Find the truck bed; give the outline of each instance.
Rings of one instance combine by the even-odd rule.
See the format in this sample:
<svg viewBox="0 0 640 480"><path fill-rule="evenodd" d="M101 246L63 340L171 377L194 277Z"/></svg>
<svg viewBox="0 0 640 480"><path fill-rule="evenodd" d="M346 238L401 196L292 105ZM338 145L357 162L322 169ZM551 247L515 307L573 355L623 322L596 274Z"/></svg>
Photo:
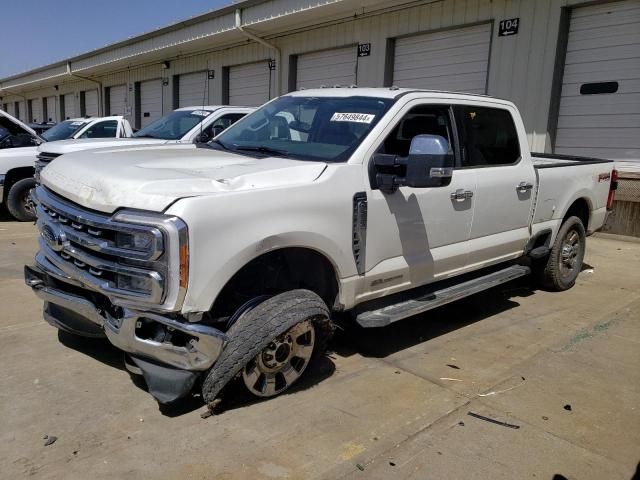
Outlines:
<svg viewBox="0 0 640 480"><path fill-rule="evenodd" d="M535 169L552 168L604 163L613 163L613 161L604 159L557 154L537 153L532 151L531 155L533 164Z"/></svg>
<svg viewBox="0 0 640 480"><path fill-rule="evenodd" d="M558 229L564 213L563 206L569 206L578 198L585 198L591 211L587 233L591 233L601 228L606 218L606 206L614 162L610 160L562 155L532 153L532 158L538 182L538 188L533 219L533 224L540 224L547 228ZM572 167L570 172L560 167Z"/></svg>

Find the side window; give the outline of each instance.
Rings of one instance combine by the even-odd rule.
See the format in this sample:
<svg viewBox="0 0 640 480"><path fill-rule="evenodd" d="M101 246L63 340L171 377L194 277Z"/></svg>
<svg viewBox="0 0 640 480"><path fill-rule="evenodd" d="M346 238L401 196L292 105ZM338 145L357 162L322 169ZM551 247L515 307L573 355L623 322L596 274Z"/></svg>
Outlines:
<svg viewBox="0 0 640 480"><path fill-rule="evenodd" d="M246 115L245 113L233 113L231 114L227 114L222 116L217 119L205 129L204 133L211 138L218 134L222 131L226 129L235 123Z"/></svg>
<svg viewBox="0 0 640 480"><path fill-rule="evenodd" d="M118 125L118 120L111 120L109 121L99 122L89 127L79 138L107 138L116 137Z"/></svg>
<svg viewBox="0 0 640 480"><path fill-rule="evenodd" d="M423 134L438 135L444 137L449 144L450 152L452 154L453 143L453 139L448 106L440 105L422 105L413 108L404 116L386 138L376 153L392 154L402 157L408 157L411 140L417 135Z"/></svg>
<svg viewBox="0 0 640 480"><path fill-rule="evenodd" d="M519 140L513 119L510 113L505 109L470 106L455 106L456 118L462 149L462 167L475 167L505 165L510 165L519 161L520 157Z"/></svg>

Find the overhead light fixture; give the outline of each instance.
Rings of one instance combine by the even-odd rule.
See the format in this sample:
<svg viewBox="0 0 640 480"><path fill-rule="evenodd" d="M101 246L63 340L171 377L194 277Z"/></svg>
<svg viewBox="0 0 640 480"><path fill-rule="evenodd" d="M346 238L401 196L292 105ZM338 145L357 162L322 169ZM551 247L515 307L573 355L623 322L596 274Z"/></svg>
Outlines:
<svg viewBox="0 0 640 480"><path fill-rule="evenodd" d="M57 91L59 90L59 86L58 85L54 85L54 90Z"/></svg>
<svg viewBox="0 0 640 480"><path fill-rule="evenodd" d="M170 67L170 62L168 61L164 61L162 64L162 68L165 69L169 69Z"/></svg>

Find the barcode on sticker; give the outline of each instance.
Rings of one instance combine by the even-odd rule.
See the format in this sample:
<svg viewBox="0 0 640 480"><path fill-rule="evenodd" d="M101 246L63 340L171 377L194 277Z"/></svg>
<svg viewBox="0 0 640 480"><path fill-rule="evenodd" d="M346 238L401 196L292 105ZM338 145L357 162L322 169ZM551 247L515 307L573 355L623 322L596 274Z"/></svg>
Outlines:
<svg viewBox="0 0 640 480"><path fill-rule="evenodd" d="M363 123L370 124L376 116L372 114L356 113L343 113L335 112L329 121L346 122L350 122Z"/></svg>

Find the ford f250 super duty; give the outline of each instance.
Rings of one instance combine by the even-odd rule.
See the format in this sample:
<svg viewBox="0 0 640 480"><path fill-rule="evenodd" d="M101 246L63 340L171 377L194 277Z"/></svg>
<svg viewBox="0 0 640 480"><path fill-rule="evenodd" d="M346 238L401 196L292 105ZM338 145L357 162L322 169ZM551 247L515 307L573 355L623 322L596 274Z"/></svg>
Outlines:
<svg viewBox="0 0 640 480"><path fill-rule="evenodd" d="M143 375L151 395L164 404L187 394L197 383L208 406L213 406L225 385L234 378L255 396L273 397L293 385L322 350L333 329L332 317L351 319L363 327L378 328L533 272L547 289L564 290L573 286L582 266L586 236L602 227L615 187L613 163L603 160L531 154L520 114L511 102L483 96L404 89L332 88L294 92L271 101L226 130L203 148L155 147L92 151L65 155L45 169L35 195L40 236L35 265L25 267L26 282L44 302L44 318L52 325L77 335L104 337L124 352L129 371Z"/></svg>

